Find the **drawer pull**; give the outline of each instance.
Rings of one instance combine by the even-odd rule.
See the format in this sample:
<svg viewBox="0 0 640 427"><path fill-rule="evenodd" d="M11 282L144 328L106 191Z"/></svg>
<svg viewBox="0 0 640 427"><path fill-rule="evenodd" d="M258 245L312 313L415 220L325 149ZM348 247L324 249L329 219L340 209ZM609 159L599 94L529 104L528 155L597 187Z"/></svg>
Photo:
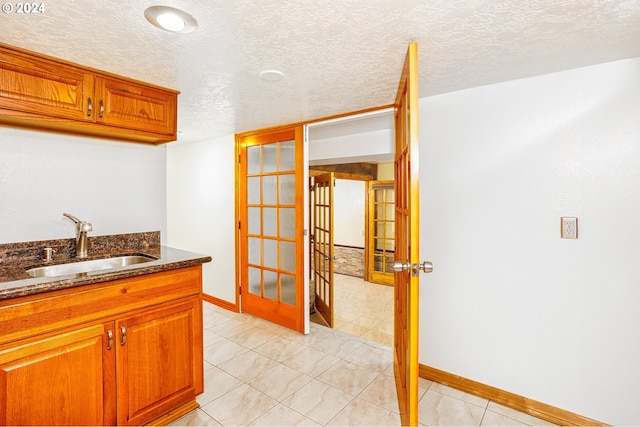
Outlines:
<svg viewBox="0 0 640 427"><path fill-rule="evenodd" d="M102 99L100 100L99 101L99 118L103 118L104 112L104 103Z"/></svg>
<svg viewBox="0 0 640 427"><path fill-rule="evenodd" d="M88 97L87 100L87 116L91 116L92 115L93 107L92 101L90 97Z"/></svg>
<svg viewBox="0 0 640 427"><path fill-rule="evenodd" d="M125 326L120 326L120 331L121 329L122 336L121 340L120 345L123 346L126 344L126 338L127 338L126 334L126 330Z"/></svg>
<svg viewBox="0 0 640 427"><path fill-rule="evenodd" d="M107 332L108 341L107 346L107 350L111 350L113 345L113 333L111 329L108 329Z"/></svg>

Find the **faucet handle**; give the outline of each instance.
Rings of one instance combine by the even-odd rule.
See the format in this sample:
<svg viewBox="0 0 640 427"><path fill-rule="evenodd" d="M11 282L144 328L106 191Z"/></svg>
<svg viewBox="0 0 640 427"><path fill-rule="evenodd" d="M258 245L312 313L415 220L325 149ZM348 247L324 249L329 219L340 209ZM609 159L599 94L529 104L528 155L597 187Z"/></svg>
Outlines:
<svg viewBox="0 0 640 427"><path fill-rule="evenodd" d="M92 224L84 221L82 221L78 223L78 232L87 232L92 231Z"/></svg>

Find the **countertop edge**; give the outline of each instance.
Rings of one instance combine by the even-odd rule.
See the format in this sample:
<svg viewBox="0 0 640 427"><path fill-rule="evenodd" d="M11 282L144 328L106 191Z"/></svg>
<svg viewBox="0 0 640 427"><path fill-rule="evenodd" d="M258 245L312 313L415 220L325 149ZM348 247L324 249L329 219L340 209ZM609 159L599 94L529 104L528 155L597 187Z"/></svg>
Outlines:
<svg viewBox="0 0 640 427"><path fill-rule="evenodd" d="M149 274L203 264L212 261L212 257L165 246L161 246L159 252L147 254L157 259L147 263L131 265L107 270L56 277L24 278L10 281L0 282L0 302L26 296L104 282ZM137 253L147 255L144 250L138 250Z"/></svg>

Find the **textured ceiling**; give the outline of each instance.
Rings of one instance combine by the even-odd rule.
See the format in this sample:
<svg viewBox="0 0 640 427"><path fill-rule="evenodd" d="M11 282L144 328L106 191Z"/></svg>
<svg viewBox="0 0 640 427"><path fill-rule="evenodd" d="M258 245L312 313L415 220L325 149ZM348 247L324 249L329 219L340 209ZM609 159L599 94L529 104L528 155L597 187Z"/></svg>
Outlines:
<svg viewBox="0 0 640 427"><path fill-rule="evenodd" d="M161 0L44 0L44 14L0 13L0 41L118 74L180 90L179 119L180 141L194 141L258 128L328 116L392 103L408 42L420 43L420 95L425 96L640 55L640 0L287 0ZM179 7L194 16L200 27L191 34L174 34L157 29L146 22L143 12L150 5ZM257 75L263 69L278 69L285 73L283 81L275 83L261 81Z"/></svg>

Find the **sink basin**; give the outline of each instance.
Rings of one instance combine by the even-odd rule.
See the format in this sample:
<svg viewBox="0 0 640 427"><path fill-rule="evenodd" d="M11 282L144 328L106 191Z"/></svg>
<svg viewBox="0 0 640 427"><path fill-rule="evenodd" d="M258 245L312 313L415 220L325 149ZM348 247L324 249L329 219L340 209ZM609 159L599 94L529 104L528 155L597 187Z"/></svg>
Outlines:
<svg viewBox="0 0 640 427"><path fill-rule="evenodd" d="M155 258L142 255L129 255L110 258L105 258L86 261L75 262L46 266L31 268L25 271L30 277L53 277L92 272L96 271L116 268L136 264L149 262L155 260Z"/></svg>

